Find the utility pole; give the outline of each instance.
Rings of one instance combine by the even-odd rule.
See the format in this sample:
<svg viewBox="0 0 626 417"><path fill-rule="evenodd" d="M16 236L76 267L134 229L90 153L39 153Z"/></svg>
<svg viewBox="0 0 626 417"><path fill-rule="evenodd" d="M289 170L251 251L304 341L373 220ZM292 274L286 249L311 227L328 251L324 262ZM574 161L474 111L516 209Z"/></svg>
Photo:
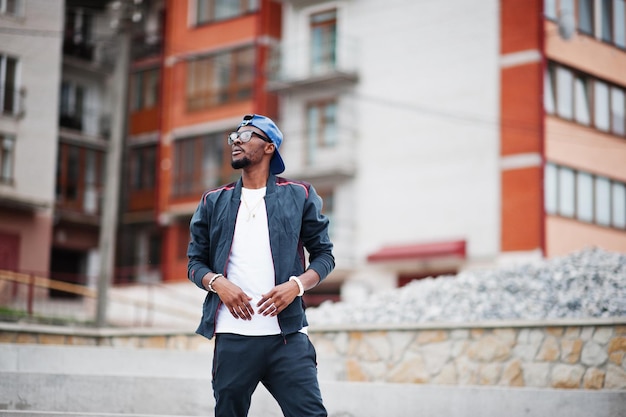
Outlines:
<svg viewBox="0 0 626 417"><path fill-rule="evenodd" d="M108 290L111 285L115 269L115 251L118 221L123 142L127 132L127 93L131 40L131 24L141 20L140 6L143 0L136 0L126 1L119 0L108 3L112 13L111 26L117 30L115 37L117 48L117 53L111 83L112 106L110 143L106 157L106 167L99 239L100 261L100 272L97 285L96 327L103 327L107 325Z"/></svg>

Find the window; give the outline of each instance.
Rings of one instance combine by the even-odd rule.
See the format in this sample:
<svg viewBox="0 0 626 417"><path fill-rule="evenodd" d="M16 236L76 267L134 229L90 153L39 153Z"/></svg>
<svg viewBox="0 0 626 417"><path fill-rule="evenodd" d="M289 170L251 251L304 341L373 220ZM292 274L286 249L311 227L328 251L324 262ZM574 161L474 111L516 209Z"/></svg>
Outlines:
<svg viewBox="0 0 626 417"><path fill-rule="evenodd" d="M555 91L555 65L548 65L544 74L544 105L545 111L549 114L554 114L556 106Z"/></svg>
<svg viewBox="0 0 626 417"><path fill-rule="evenodd" d="M334 69L336 64L336 31L337 33L336 9L330 11L314 14L310 18L311 44L311 69L312 73L322 73Z"/></svg>
<svg viewBox="0 0 626 417"><path fill-rule="evenodd" d="M136 111L155 107L158 102L160 73L159 69L149 69L133 74L131 80L131 89L130 93L131 97L131 110Z"/></svg>
<svg viewBox="0 0 626 417"><path fill-rule="evenodd" d="M626 93L624 90L614 87L611 90L611 129L612 133L622 136L626 135L626 101L625 99Z"/></svg>
<svg viewBox="0 0 626 417"><path fill-rule="evenodd" d="M578 0L578 27L580 31L586 34L593 36L594 34L594 24L593 26L594 18L593 10L594 8L594 0Z"/></svg>
<svg viewBox="0 0 626 417"><path fill-rule="evenodd" d="M593 222L593 179L592 175L584 172L578 172L576 180L577 185L576 188L576 211L578 219L588 222Z"/></svg>
<svg viewBox="0 0 626 417"><path fill-rule="evenodd" d="M626 229L626 184L622 183L612 183L612 200L613 204L612 209L612 226L617 228Z"/></svg>
<svg viewBox="0 0 626 417"><path fill-rule="evenodd" d="M586 125L590 125L590 117L589 94L586 78L580 76L576 76L574 84L574 95L575 112L574 117L577 122Z"/></svg>
<svg viewBox="0 0 626 417"><path fill-rule="evenodd" d="M319 148L335 146L337 139L338 132L337 123L337 104L334 99L329 101L316 102L308 105L307 112L307 126L308 148L308 161L312 163L315 159L316 150Z"/></svg>
<svg viewBox="0 0 626 417"><path fill-rule="evenodd" d="M595 127L600 130L605 131L609 131L610 124L609 101L609 89L607 84L596 80L594 84L594 102L595 106L594 113Z"/></svg>
<svg viewBox="0 0 626 417"><path fill-rule="evenodd" d="M174 167L173 192L174 196L196 195L227 181L233 173L228 156L229 149L226 145L226 132L211 134L177 140L174 146Z"/></svg>
<svg viewBox="0 0 626 417"><path fill-rule="evenodd" d="M554 20L556 20L558 16L557 11L557 0L544 0L544 16L549 19Z"/></svg>
<svg viewBox="0 0 626 417"><path fill-rule="evenodd" d="M252 46L211 56L192 60L188 62L187 90L187 109L191 111L213 107L219 105L251 99L255 76L255 50Z"/></svg>
<svg viewBox="0 0 626 417"><path fill-rule="evenodd" d="M614 0L613 5L614 20L613 21L614 33L615 45L623 49L626 49L626 0Z"/></svg>
<svg viewBox="0 0 626 417"><path fill-rule="evenodd" d="M65 18L65 27L63 45L63 53L72 56L87 60L92 60L94 55L93 33L93 15L86 9L75 9L67 12Z"/></svg>
<svg viewBox="0 0 626 417"><path fill-rule="evenodd" d="M626 183L561 166L549 163L545 165L544 182L544 193L545 209L548 214L574 218L578 220L603 226L626 230Z"/></svg>
<svg viewBox="0 0 626 417"><path fill-rule="evenodd" d="M601 0L601 39L606 42L612 42L613 38L612 29L612 4L613 0Z"/></svg>
<svg viewBox="0 0 626 417"><path fill-rule="evenodd" d="M596 222L601 225L608 226L610 223L611 214L610 195L610 182L608 178L602 177L596 177L595 182L595 187L596 197L595 202Z"/></svg>
<svg viewBox="0 0 626 417"><path fill-rule="evenodd" d="M557 87L557 114L562 117L569 120L573 119L573 101L574 97L573 92L573 75L571 71L562 67L557 67L556 71Z"/></svg>
<svg viewBox="0 0 626 417"><path fill-rule="evenodd" d="M59 149L57 166L56 195L57 203L63 208L90 214L95 214L99 212L104 172L104 155L103 151L61 143Z"/></svg>
<svg viewBox="0 0 626 417"><path fill-rule="evenodd" d="M130 170L131 174L130 183L132 190L148 190L153 189L155 185L156 167L156 146L152 145L131 149L130 154Z"/></svg>
<svg viewBox="0 0 626 417"><path fill-rule="evenodd" d="M15 16L23 16L23 0L0 0L0 13L3 14Z"/></svg>
<svg viewBox="0 0 626 417"><path fill-rule="evenodd" d="M86 91L84 87L69 81L63 81L61 86L60 103L60 126L82 131L83 129L83 121Z"/></svg>
<svg viewBox="0 0 626 417"><path fill-rule="evenodd" d="M558 173L558 170L556 166L552 164L546 164L545 168L544 181L544 191L545 209L548 214L558 214L558 201L557 197L558 187L558 181L557 177Z"/></svg>
<svg viewBox="0 0 626 417"><path fill-rule="evenodd" d="M13 179L14 151L15 141L14 137L0 133L0 184L13 184Z"/></svg>
<svg viewBox="0 0 626 417"><path fill-rule="evenodd" d="M554 114L566 120L571 120L586 126L592 126L601 131L610 133L622 137L626 136L626 88L609 84L592 76L569 69L555 63L549 63L544 74L544 108L547 114Z"/></svg>
<svg viewBox="0 0 626 417"><path fill-rule="evenodd" d="M574 171L570 169L561 167L559 170L558 183L558 200L559 214L568 217L574 217L575 211L574 197L575 195L575 180Z"/></svg>
<svg viewBox="0 0 626 417"><path fill-rule="evenodd" d="M18 69L18 61L16 58L1 54L0 55L0 109L2 114L17 115L19 111L19 96L18 77L17 73Z"/></svg>
<svg viewBox="0 0 626 417"><path fill-rule="evenodd" d="M257 11L259 8L259 0L196 0L196 8L197 24L205 23L218 20L222 20L241 16L247 13L251 13Z"/></svg>

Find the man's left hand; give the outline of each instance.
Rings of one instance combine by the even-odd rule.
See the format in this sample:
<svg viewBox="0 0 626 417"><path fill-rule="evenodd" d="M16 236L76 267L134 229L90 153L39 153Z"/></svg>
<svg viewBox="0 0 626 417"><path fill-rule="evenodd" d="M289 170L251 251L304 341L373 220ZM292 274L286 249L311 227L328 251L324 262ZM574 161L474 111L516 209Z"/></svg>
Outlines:
<svg viewBox="0 0 626 417"><path fill-rule="evenodd" d="M259 314L266 316L275 316L285 309L288 305L292 303L299 293L299 288L297 284L291 280L274 287L271 291L266 294L263 294L261 299L257 304Z"/></svg>

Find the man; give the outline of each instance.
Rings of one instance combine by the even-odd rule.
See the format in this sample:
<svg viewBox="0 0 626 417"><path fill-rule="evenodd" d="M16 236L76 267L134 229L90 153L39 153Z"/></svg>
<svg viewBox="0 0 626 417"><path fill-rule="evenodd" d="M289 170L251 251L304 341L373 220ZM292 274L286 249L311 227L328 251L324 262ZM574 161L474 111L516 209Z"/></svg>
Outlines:
<svg viewBox="0 0 626 417"><path fill-rule="evenodd" d="M216 336L213 365L213 389L216 402L215 413L217 417L246 416L250 406L251 396L260 381L278 402L285 416L303 417L327 415L321 396L317 378L316 353L306 334L307 323L302 296L305 291L314 287L331 272L335 264L328 232L328 219L321 214L322 200L310 184L277 177L286 168L278 151L283 139L283 134L270 118L259 115L246 115L236 131L228 136L232 167L243 171L238 182L219 187L204 193L190 223L191 241L188 248L188 278L207 292L202 317L197 333L209 338ZM309 252L309 266L305 264L304 247Z"/></svg>

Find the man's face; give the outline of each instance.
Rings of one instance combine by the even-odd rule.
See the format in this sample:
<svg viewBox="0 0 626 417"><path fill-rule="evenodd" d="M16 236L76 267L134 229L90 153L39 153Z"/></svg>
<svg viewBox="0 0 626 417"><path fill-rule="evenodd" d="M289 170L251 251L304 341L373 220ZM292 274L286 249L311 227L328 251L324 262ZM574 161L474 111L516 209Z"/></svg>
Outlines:
<svg viewBox="0 0 626 417"><path fill-rule="evenodd" d="M242 126L236 131L240 133L247 131L255 132L253 133L249 141L244 143L241 138L237 138L231 145L231 166L235 169L242 169L261 162L266 152L267 145L272 145L260 137L266 138L266 136L261 130L253 126Z"/></svg>

